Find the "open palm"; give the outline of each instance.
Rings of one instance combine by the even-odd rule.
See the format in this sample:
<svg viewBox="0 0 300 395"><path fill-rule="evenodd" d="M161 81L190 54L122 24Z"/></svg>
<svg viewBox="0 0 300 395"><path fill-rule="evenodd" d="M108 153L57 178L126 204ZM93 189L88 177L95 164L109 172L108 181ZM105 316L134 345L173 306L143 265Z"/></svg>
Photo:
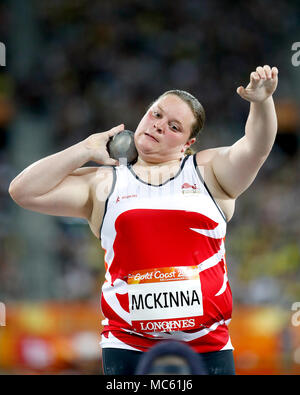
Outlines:
<svg viewBox="0 0 300 395"><path fill-rule="evenodd" d="M270 66L266 65L263 67L260 66L256 68L256 71L250 74L250 81L247 87L245 89L242 85L237 89L237 93L244 99L251 102L261 102L265 100L274 93L277 87L278 81L278 69L275 67L270 68Z"/></svg>

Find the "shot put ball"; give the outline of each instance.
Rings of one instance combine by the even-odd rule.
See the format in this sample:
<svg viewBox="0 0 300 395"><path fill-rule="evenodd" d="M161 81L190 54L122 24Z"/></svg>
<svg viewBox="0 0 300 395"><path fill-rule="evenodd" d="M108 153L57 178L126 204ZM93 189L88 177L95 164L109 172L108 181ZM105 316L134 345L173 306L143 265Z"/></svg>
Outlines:
<svg viewBox="0 0 300 395"><path fill-rule="evenodd" d="M111 137L107 144L107 149L109 154L111 158L118 160L122 158L126 158L128 164L136 160L138 153L135 146L134 139L134 132L128 130L124 130Z"/></svg>

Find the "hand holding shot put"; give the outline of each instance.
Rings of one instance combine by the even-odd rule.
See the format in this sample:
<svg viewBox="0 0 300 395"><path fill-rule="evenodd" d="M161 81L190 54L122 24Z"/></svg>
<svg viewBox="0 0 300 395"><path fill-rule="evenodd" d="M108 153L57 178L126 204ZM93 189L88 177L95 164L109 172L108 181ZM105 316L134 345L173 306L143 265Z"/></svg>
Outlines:
<svg viewBox="0 0 300 395"><path fill-rule="evenodd" d="M122 131L124 130L124 126L125 125L121 124L105 132L93 134L91 135L83 141L83 144L88 151L90 155L90 160L102 165L118 165L119 163L117 159L110 156L107 147L109 140L113 138Z"/></svg>
<svg viewBox="0 0 300 395"><path fill-rule="evenodd" d="M193 155L185 155L186 151L195 142L205 123L205 112L199 101L187 91L175 90L165 92L152 103L140 121L134 133L134 146L129 131L125 133L123 124L102 133L97 133L66 149L42 159L28 167L11 182L9 192L16 203L27 209L47 214L85 218L95 236L101 240L101 245L105 252L106 280L102 286L101 306L104 317L101 346L105 374L134 374L141 354L161 340L178 340L184 342L200 355L205 354L205 366L208 374L234 374L233 350L228 329L232 311L232 297L229 283L224 243L227 223L233 216L236 200L252 183L271 150L277 133L277 120L273 98L278 82L278 68L266 65L257 67L250 75L250 81L246 88L239 86L236 91L243 99L250 102L248 118L244 129L245 133L233 145L202 150ZM118 164L118 144L112 144L123 139L123 153L135 148L138 155L135 161L124 166ZM83 167L88 161L93 161L101 166ZM159 273L165 273L161 282L153 281ZM157 176L157 183L148 177L151 172ZM105 191L99 200L99 190ZM144 281L134 281L138 276Z"/></svg>
<svg viewBox="0 0 300 395"><path fill-rule="evenodd" d="M102 165L119 165L122 158L127 163L133 162L136 158L138 154L134 144L134 133L128 130L124 130L124 125L122 124L106 132L98 133L91 135L83 141L84 146L87 148L90 154L90 160Z"/></svg>

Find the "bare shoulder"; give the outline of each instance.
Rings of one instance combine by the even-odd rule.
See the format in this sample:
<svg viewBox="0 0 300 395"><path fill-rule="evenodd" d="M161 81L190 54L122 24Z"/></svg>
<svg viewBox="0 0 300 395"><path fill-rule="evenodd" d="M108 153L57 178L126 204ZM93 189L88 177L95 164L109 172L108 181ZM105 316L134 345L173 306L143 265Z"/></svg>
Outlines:
<svg viewBox="0 0 300 395"><path fill-rule="evenodd" d="M197 164L200 166L209 165L210 165L212 161L216 154L221 152L227 148L228 147L216 147L218 148L213 148L204 150L197 152L196 157Z"/></svg>
<svg viewBox="0 0 300 395"><path fill-rule="evenodd" d="M219 184L219 183L214 173L212 164L215 157L220 154L225 150L228 148L226 147L218 147L216 148L208 149L201 151L199 151L196 155L196 159L197 165L205 182L208 184L212 184L220 190L220 192L228 197L226 193Z"/></svg>
<svg viewBox="0 0 300 395"><path fill-rule="evenodd" d="M196 161L200 172L210 192L215 200L221 208L225 215L228 222L232 217L234 212L235 204L235 200L228 196L222 188L219 183L213 171L212 164L213 159L217 153L218 154L227 149L227 147L218 147L216 148L208 149L201 151L196 154Z"/></svg>

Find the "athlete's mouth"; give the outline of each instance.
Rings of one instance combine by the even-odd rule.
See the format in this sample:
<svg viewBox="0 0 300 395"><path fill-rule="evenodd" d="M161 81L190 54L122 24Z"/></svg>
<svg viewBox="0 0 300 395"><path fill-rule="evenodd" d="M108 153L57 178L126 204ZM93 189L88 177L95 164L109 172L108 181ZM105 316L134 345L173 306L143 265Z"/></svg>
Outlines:
<svg viewBox="0 0 300 395"><path fill-rule="evenodd" d="M145 135L151 138L155 141L158 142L158 141L155 137L150 134L145 132Z"/></svg>

